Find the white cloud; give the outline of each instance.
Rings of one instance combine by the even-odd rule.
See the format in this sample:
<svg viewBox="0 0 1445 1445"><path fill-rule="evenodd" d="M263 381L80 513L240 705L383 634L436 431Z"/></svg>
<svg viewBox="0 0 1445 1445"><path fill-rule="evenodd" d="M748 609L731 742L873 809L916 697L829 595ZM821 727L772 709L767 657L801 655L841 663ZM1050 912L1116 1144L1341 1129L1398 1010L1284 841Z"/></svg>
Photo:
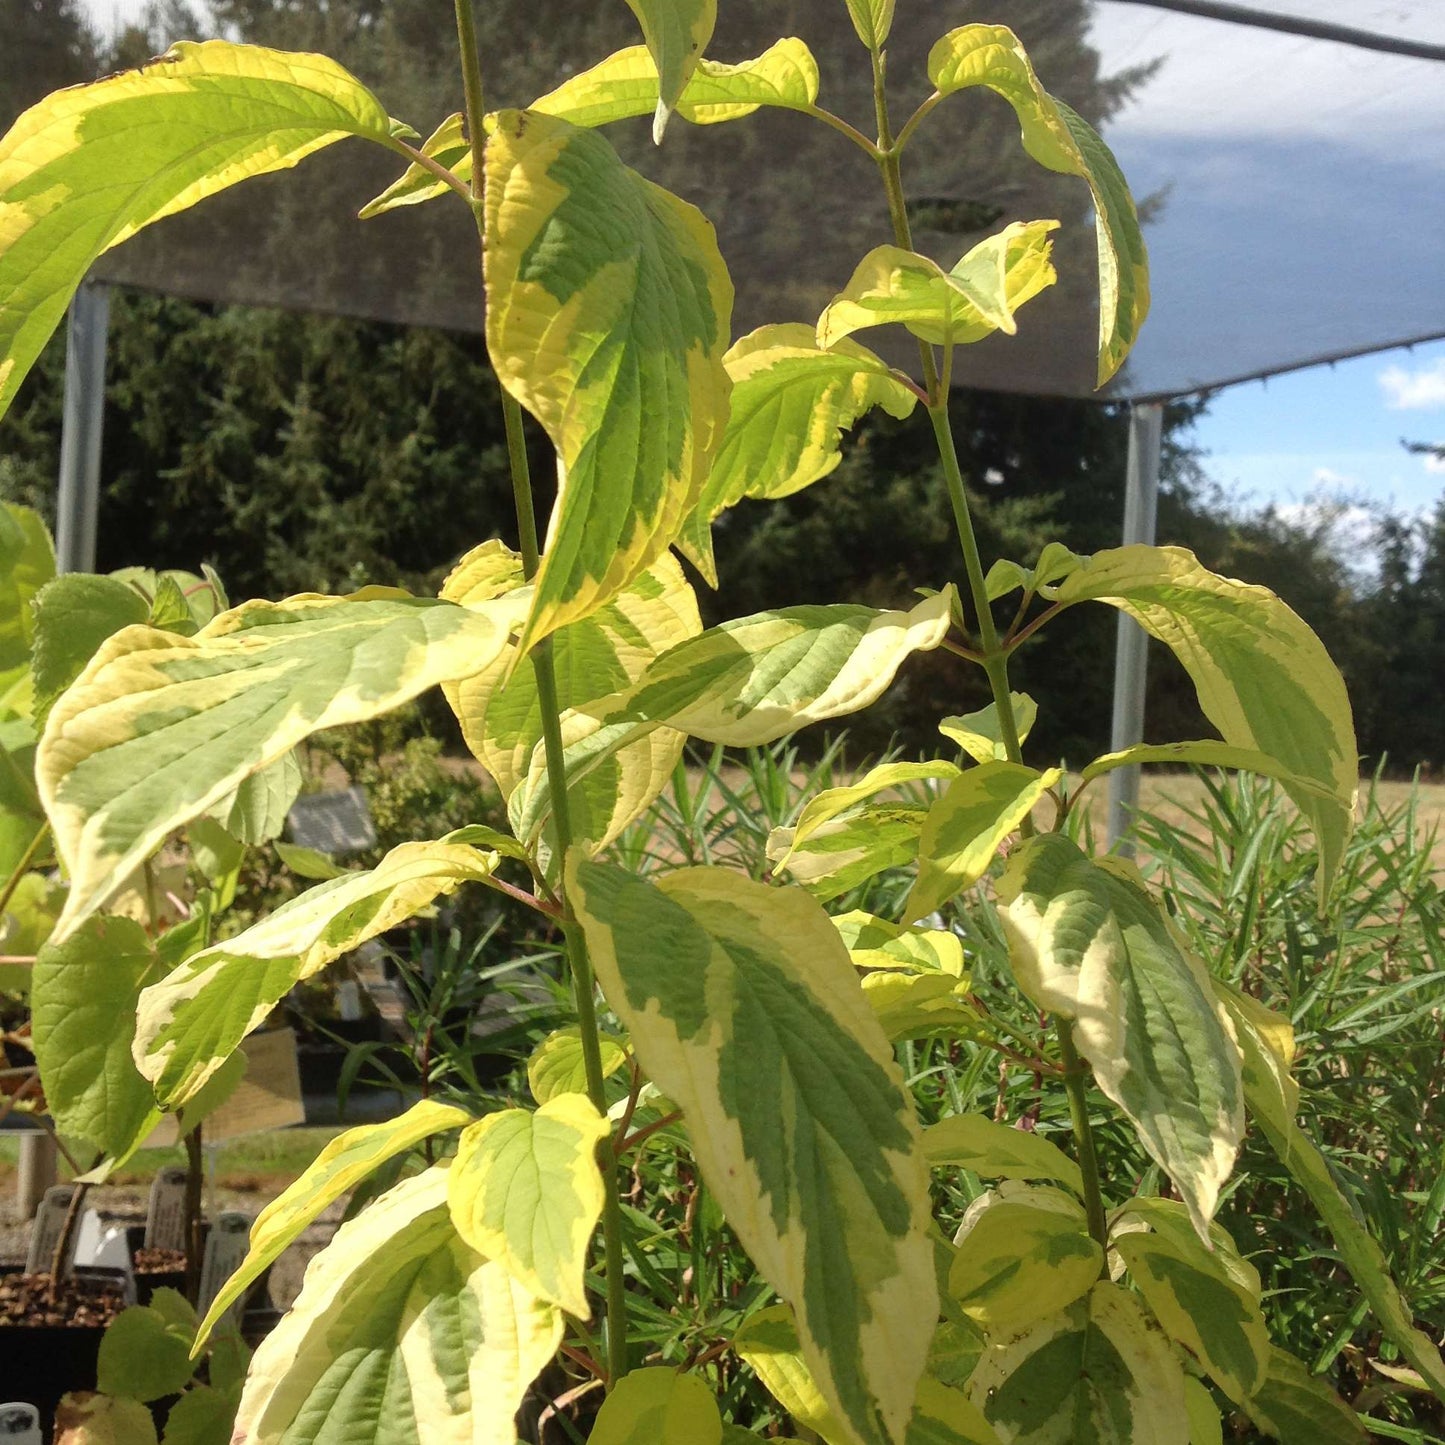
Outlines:
<svg viewBox="0 0 1445 1445"><path fill-rule="evenodd" d="M1412 371L1398 365L1392 365L1379 374L1379 383L1385 395L1387 407L1392 410L1445 409L1445 358L1441 358L1432 364Z"/></svg>
<svg viewBox="0 0 1445 1445"><path fill-rule="evenodd" d="M1357 479L1326 466L1322 466L1315 469L1312 478L1312 484L1317 487L1338 488L1350 488L1357 485Z"/></svg>
<svg viewBox="0 0 1445 1445"><path fill-rule="evenodd" d="M1439 474L1445 474L1445 454L1425 453L1422 458L1424 467L1427 472Z"/></svg>

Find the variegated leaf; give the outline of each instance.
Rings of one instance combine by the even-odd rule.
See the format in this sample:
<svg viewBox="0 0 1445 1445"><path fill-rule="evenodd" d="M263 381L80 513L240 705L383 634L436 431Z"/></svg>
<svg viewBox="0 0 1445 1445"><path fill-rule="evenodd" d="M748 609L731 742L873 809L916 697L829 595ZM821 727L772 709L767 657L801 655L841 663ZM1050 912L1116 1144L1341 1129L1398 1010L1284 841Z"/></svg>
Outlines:
<svg viewBox="0 0 1445 1445"><path fill-rule="evenodd" d="M1318 882L1321 900L1326 896L1352 827L1358 779L1358 755L1349 700L1342 677L1313 631L1271 591L1211 574L1184 548L1137 545L1097 553L1052 591L1052 598L1063 605L1094 599L1122 610L1172 650L1193 679L1203 712L1229 745L1267 755L1291 775L1283 785L1315 830L1321 855Z"/></svg>
<svg viewBox="0 0 1445 1445"><path fill-rule="evenodd" d="M4 412L95 258L148 225L252 176L290 168L311 153L351 134L393 147L393 124L373 95L338 64L317 54L293 54L218 41L178 44L158 60L86 86L58 90L23 113L0 143L0 416Z"/></svg>
<svg viewBox="0 0 1445 1445"><path fill-rule="evenodd" d="M741 747L761 745L809 723L856 712L881 696L908 655L940 646L950 625L951 587L905 611L884 611L847 604L788 608L729 621L671 649L652 665L626 700L627 712L664 723L706 740Z"/></svg>
<svg viewBox="0 0 1445 1445"><path fill-rule="evenodd" d="M580 1028L574 1025L555 1030L539 1043L527 1063L528 1083L534 1098L540 1106L564 1094L583 1094L587 1092L586 1069ZM617 1073L627 1062L626 1048L620 1040L605 1034L599 1038L603 1079Z"/></svg>
<svg viewBox="0 0 1445 1445"><path fill-rule="evenodd" d="M798 1425L814 1432L827 1445L851 1445L856 1437L830 1412L803 1356L793 1313L785 1306L774 1306L751 1315L734 1340L734 1348ZM999 1445L997 1436L969 1397L928 1375L921 1377L904 1445Z"/></svg>
<svg viewBox="0 0 1445 1445"><path fill-rule="evenodd" d="M599 610L559 629L553 636L553 671L564 737L574 742L599 726L591 714L606 710L608 701L626 692L661 653L702 631L695 595L674 558L666 554ZM514 665L516 648L509 646L488 668L444 688L468 746L500 787L520 837L531 843L547 815L530 807L531 783L546 774L541 707L533 668ZM685 744L685 734L662 726L614 752L580 778L568 793L572 835L601 850L650 805L671 775ZM442 588L441 597L466 605L485 602L503 582L504 559L495 552L501 544L487 543L463 560ZM507 592L520 608L529 602L530 591ZM521 582L519 558L512 579Z"/></svg>
<svg viewBox="0 0 1445 1445"><path fill-rule="evenodd" d="M1015 312L1057 279L1051 260L1051 233L1060 223L1048 220L1013 224L976 245L948 272L929 258L890 244L873 249L859 264L849 282L821 314L816 329L817 344L826 350L859 330L898 322L924 341L940 346L974 343L996 332L1016 334Z"/></svg>
<svg viewBox="0 0 1445 1445"><path fill-rule="evenodd" d="M230 1307L245 1294L251 1284L332 1204L350 1192L388 1161L436 1134L465 1126L471 1117L462 1110L437 1101L423 1099L394 1120L351 1128L330 1141L300 1176L260 1212L250 1230L250 1248L241 1266L228 1278L215 1297L196 1335L196 1348L202 1344Z"/></svg>
<svg viewBox="0 0 1445 1445"><path fill-rule="evenodd" d="M841 915L834 915L832 921L842 937L856 966L862 969L923 971L951 975L955 981L965 980L965 958L961 939L952 931L903 926L857 910Z"/></svg>
<svg viewBox="0 0 1445 1445"><path fill-rule="evenodd" d="M135 1062L163 1103L172 1108L194 1096L247 1034L260 1025L289 989L344 954L411 917L465 882L487 878L496 866L498 854L444 841L402 844L390 851L375 869L348 873L306 891L240 934L194 954L141 994L135 1036Z"/></svg>
<svg viewBox="0 0 1445 1445"><path fill-rule="evenodd" d="M1286 1137L1294 1127L1299 1099L1299 1086L1290 1073L1297 1050L1291 1020L1221 980L1211 980L1217 998L1230 1018L1243 1055L1243 1075L1249 1111L1257 1117L1262 1116L1278 1137Z"/></svg>
<svg viewBox="0 0 1445 1445"><path fill-rule="evenodd" d="M668 1368L652 1367L633 1371L617 1382L601 1408L588 1438L591 1445L723 1445L723 1425L717 1404L704 1379Z"/></svg>
<svg viewBox="0 0 1445 1445"><path fill-rule="evenodd" d="M712 36L717 16L717 0L625 0L638 19L658 76L659 92L653 127L653 141L660 145L668 121Z"/></svg>
<svg viewBox="0 0 1445 1445"><path fill-rule="evenodd" d="M1213 1380L1236 1404L1243 1404L1263 1383L1269 1364L1270 1338L1260 1305L1257 1275L1251 1291L1194 1235L1172 1237L1150 1232L1124 1234L1112 1242L1148 1307L1167 1335L1190 1350Z"/></svg>
<svg viewBox="0 0 1445 1445"><path fill-rule="evenodd" d="M448 193L452 188L428 168L414 161L398 180L362 208L358 213L359 219L369 219L399 208L424 202ZM421 146L423 154L450 170L460 180L471 181L472 159L469 139L466 134L464 116L455 112L442 122Z"/></svg>
<svg viewBox="0 0 1445 1445"><path fill-rule="evenodd" d="M953 1115L923 1130L924 1154L933 1167L952 1166L966 1168L982 1177L1015 1180L1049 1180L1064 1183L1080 1197L1083 1193L1083 1180L1078 1165L1047 1139L1038 1134L992 1121L981 1114Z"/></svg>
<svg viewBox="0 0 1445 1445"><path fill-rule="evenodd" d="M731 414L701 500L681 538L683 546L711 585L718 585L709 529L716 515L747 497L780 499L801 490L831 473L842 459L841 435L869 410L878 406L899 420L911 415L918 397L879 356L851 341L841 341L829 351L819 348L812 327L793 323L763 327L736 341L724 359L732 383Z"/></svg>
<svg viewBox="0 0 1445 1445"><path fill-rule="evenodd" d="M966 715L946 717L939 722L939 730L978 764L1007 760L1007 752L1003 740L997 705L992 702L982 709ZM1037 704L1028 694L1010 693L1010 699L1019 741L1025 743L1037 716Z"/></svg>
<svg viewBox="0 0 1445 1445"><path fill-rule="evenodd" d="M1246 1404L1246 1412L1261 1431L1284 1445L1354 1445L1372 1438L1363 1421L1323 1378L1310 1372L1303 1362L1278 1347L1271 1348L1268 1375L1260 1389Z"/></svg>
<svg viewBox="0 0 1445 1445"><path fill-rule="evenodd" d="M830 1407L864 1445L902 1441L936 1316L926 1177L917 1145L917 1126L886 1040L862 997L856 973L828 916L799 889L773 889L722 869L682 869L654 883L609 866L573 859L567 881L600 983L629 1030L641 1067L683 1111L701 1172L761 1273L797 1312L805 1357Z"/></svg>
<svg viewBox="0 0 1445 1445"><path fill-rule="evenodd" d="M872 770L855 784L823 791L806 804L793 827L775 829L768 840L767 857L778 872L786 872L825 902L890 867L906 866L914 861L928 807L916 801L877 801L878 796L910 784L951 781L960 775L956 766L946 762L885 764Z"/></svg>
<svg viewBox="0 0 1445 1445"><path fill-rule="evenodd" d="M580 1320L591 1317L583 1282L590 1240L603 1210L605 1188L596 1157L596 1148L608 1135L609 1125L584 1094L558 1094L534 1111L512 1107L489 1115L465 1129L449 1177L448 1197L454 1223L461 1235L478 1252L505 1265L530 1294L553 1303Z"/></svg>
<svg viewBox="0 0 1445 1445"><path fill-rule="evenodd" d="M732 288L711 227L696 210L627 169L601 135L534 112L504 111L493 117L487 150L486 223L487 340L501 383L542 422L559 454L559 487L522 648L605 604L657 559L675 539L699 498L727 418L729 382L722 361L730 323Z"/></svg>
<svg viewBox="0 0 1445 1445"><path fill-rule="evenodd" d="M467 675L498 654L506 641L505 628L490 611L375 590L344 599L303 595L281 603L251 602L221 615L190 638L144 626L127 627L107 640L78 679L53 707L37 755L37 781L72 887L55 935L60 941L101 904L171 831L231 797L244 780L282 758L294 745L318 729L366 720L400 705L437 683Z"/></svg>
<svg viewBox="0 0 1445 1445"><path fill-rule="evenodd" d="M1224 1445L1222 1417L1211 1393L1201 1380L1187 1375L1185 1382L1185 1401L1189 1424L1188 1445Z"/></svg>
<svg viewBox="0 0 1445 1445"><path fill-rule="evenodd" d="M1086 1296L1040 1322L1017 1339L988 1350L973 1376L969 1391L1005 1445L1182 1445L1189 1438L1183 1373L1161 1335L1147 1321L1133 1296L1112 1284L1098 1282Z"/></svg>
<svg viewBox="0 0 1445 1445"><path fill-rule="evenodd" d="M702 57L679 95L675 113L693 124L708 125L744 118L763 106L807 110L816 102L819 83L817 62L803 40L785 37L753 59L729 65ZM656 64L645 45L619 51L533 102L529 109L561 118L579 126L591 127L634 116L656 113L660 89Z"/></svg>
<svg viewBox="0 0 1445 1445"><path fill-rule="evenodd" d="M868 974L862 981L864 995L890 1042L939 1036L958 1037L988 1036L982 1017L971 1002L969 984L944 973L915 974L887 971Z"/></svg>
<svg viewBox="0 0 1445 1445"><path fill-rule="evenodd" d="M983 877L1005 839L1029 816L1036 803L1062 778L1058 768L1042 773L1019 763L991 761L967 770L954 780L928 811L919 840L919 873L904 907L903 922L913 922L934 912L948 900Z"/></svg>
<svg viewBox="0 0 1445 1445"><path fill-rule="evenodd" d="M1046 1316L1060 1312L1088 1293L1099 1279L1104 1261L1103 1248L1090 1236L1083 1206L1066 1194L1047 1188L1014 1186L1006 1191L986 1191L968 1207L954 1242L958 1248L948 1276L948 1292L960 1309L992 1339L1002 1339L1021 1333Z"/></svg>
<svg viewBox="0 0 1445 1445"><path fill-rule="evenodd" d="M0 675L7 692L30 665L38 643L38 616L32 605L41 593L55 585L55 556L52 540L42 517L32 508L10 502L0 503ZM43 693L53 678L41 662L42 678L36 684L37 693ZM0 201L0 224L5 211Z"/></svg>
<svg viewBox="0 0 1445 1445"><path fill-rule="evenodd" d="M1050 170L1080 177L1088 183L1094 202L1098 257L1100 311L1098 384L1102 385L1119 369L1137 337L1149 307L1148 261L1134 202L1112 153L1093 129L1067 106L1048 95L1040 84L1024 48L1010 29L977 23L951 31L934 45L928 60L928 74L941 96L983 84L1010 102L1020 121L1024 146L1032 158Z"/></svg>
<svg viewBox="0 0 1445 1445"><path fill-rule="evenodd" d="M526 1390L563 1340L561 1312L529 1296L503 1265L475 1254L456 1233L447 1205L447 1169L435 1168L401 1183L339 1229L329 1246L312 1261L295 1306L255 1352L236 1417L233 1445L318 1445L334 1440L465 1441L469 1445L516 1445L514 1417Z"/></svg>
<svg viewBox="0 0 1445 1445"><path fill-rule="evenodd" d="M1116 859L1090 860L1070 841L1054 833L1024 841L1012 853L998 887L1013 969L1020 986L1039 1007L1073 1020L1073 1037L1101 1089L1130 1117L1147 1151L1173 1179L1203 1236L1244 1134L1241 1053L1202 964L1182 945L1134 872Z"/></svg>

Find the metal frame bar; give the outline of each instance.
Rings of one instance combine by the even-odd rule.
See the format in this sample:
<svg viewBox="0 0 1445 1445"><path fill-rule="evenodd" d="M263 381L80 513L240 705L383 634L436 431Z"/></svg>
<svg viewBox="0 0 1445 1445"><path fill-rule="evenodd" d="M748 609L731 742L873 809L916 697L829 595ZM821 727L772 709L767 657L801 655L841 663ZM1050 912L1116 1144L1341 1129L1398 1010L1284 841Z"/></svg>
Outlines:
<svg viewBox="0 0 1445 1445"><path fill-rule="evenodd" d="M1156 536L1158 486L1160 473L1163 403L1149 402L1131 405L1123 542L1153 544ZM1117 624L1114 693L1110 751L1120 751L1143 741L1148 637L1133 619L1121 614ZM1140 771L1137 766L1115 769L1109 776L1107 844L1128 857L1133 853L1132 845L1121 842L1139 802Z"/></svg>
<svg viewBox="0 0 1445 1445"><path fill-rule="evenodd" d="M1262 11L1225 0L1116 0L1116 3L1130 3L1204 18L1344 44L1394 55L1445 62L1445 46L1277 12Z"/></svg>

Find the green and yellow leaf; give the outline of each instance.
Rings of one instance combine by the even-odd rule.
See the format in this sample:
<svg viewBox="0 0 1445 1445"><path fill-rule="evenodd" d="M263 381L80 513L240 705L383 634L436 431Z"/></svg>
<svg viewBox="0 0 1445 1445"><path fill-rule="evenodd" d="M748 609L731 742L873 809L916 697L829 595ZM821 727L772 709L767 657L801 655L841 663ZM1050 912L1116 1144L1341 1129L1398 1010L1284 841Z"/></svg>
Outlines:
<svg viewBox="0 0 1445 1445"><path fill-rule="evenodd" d="M1015 312L1057 279L1050 258L1053 243L1049 233L1059 227L1055 220L1014 223L974 246L949 272L928 258L893 245L878 246L861 261L844 289L832 300L817 321L817 345L826 350L859 330L897 322L929 344L944 346L976 342L995 332L1016 334Z"/></svg>
<svg viewBox="0 0 1445 1445"><path fill-rule="evenodd" d="M729 382L722 361L730 324L732 288L711 227L697 211L626 168L601 135L534 112L504 111L494 117L487 149L486 224L487 340L501 383L541 421L558 452L559 488L521 648L609 602L668 549L700 496L728 415Z"/></svg>
<svg viewBox="0 0 1445 1445"><path fill-rule="evenodd" d="M604 606L553 633L553 671L564 738L573 743L597 729L596 715L629 689L660 654L702 631L695 595L676 560L665 554ZM534 669L516 665L516 648L510 645L486 669L444 688L469 748L500 787L520 837L532 842L549 813L531 807L532 784L547 773L541 711ZM650 805L670 777L685 744L684 733L661 726L607 756L568 791L573 837L601 850ZM443 587L441 597L464 605L491 600L483 594L502 584L502 560L495 556L496 542L476 550L487 557L465 558ZM521 607L531 599L529 590L507 593ZM520 582L520 559L513 577Z"/></svg>
<svg viewBox="0 0 1445 1445"><path fill-rule="evenodd" d="M248 1288L329 1206L346 1195L388 1161L434 1135L465 1126L471 1119L464 1111L434 1100L422 1100L395 1119L349 1129L329 1142L295 1182L261 1211L250 1230L250 1248L244 1261L220 1288L196 1334L194 1350L198 1351L220 1319Z"/></svg>
<svg viewBox="0 0 1445 1445"><path fill-rule="evenodd" d="M774 1306L751 1315L734 1340L734 1349L799 1425L815 1433L827 1445L851 1445L856 1437L831 1412L804 1359L793 1314L786 1306ZM921 1377L904 1445L999 1445L998 1437L977 1408L962 1394L929 1375Z"/></svg>
<svg viewBox="0 0 1445 1445"><path fill-rule="evenodd" d="M915 858L928 806L911 800L873 801L905 785L954 780L960 772L951 762L885 764L873 769L855 784L821 791L805 805L793 827L774 829L767 843L767 858L778 872L786 872L825 902L886 869L911 864Z"/></svg>
<svg viewBox="0 0 1445 1445"><path fill-rule="evenodd" d="M1371 1438L1365 1424L1324 1379L1310 1373L1302 1361L1275 1346L1270 1351L1268 1376L1254 1397L1247 1402L1246 1411L1259 1429L1284 1445L1356 1445Z"/></svg>
<svg viewBox="0 0 1445 1445"><path fill-rule="evenodd" d="M1189 1439L1183 1373L1162 1336L1148 1322L1133 1295L1113 1285L1100 1282L1068 1308L1041 1321L1019 1338L989 1349L975 1372L969 1391L1005 1445L1178 1445Z"/></svg>
<svg viewBox="0 0 1445 1445"><path fill-rule="evenodd" d="M668 725L705 740L740 747L761 745L805 725L858 711L881 696L908 655L940 646L950 626L951 587L903 613L845 604L786 608L729 621L675 647L651 665L625 703L627 713Z"/></svg>
<svg viewBox="0 0 1445 1445"><path fill-rule="evenodd" d="M67 1394L60 1400L55 1417L55 1445L156 1445L156 1430L149 1408L134 1399L82 1391Z"/></svg>
<svg viewBox="0 0 1445 1445"><path fill-rule="evenodd" d="M1244 1126L1240 1051L1203 966L1173 932L1135 873L1115 859L1090 860L1068 839L1054 833L1023 841L1011 854L998 888L1013 970L1022 989L1039 1007L1073 1020L1073 1037L1101 1089L1128 1115L1148 1152L1174 1180L1202 1236L1236 1157Z"/></svg>
<svg viewBox="0 0 1445 1445"><path fill-rule="evenodd" d="M1358 757L1351 710L1343 679L1314 633L1284 602L1265 588L1234 581L1209 572L1184 548L1136 545L1098 553L1061 583L1052 596L1063 605L1098 599L1126 613L1174 652L1195 684L1202 710L1228 745L1265 754L1298 781L1282 780L1287 791L1315 829L1321 856L1318 883L1322 900L1327 894L1352 827L1358 776Z"/></svg>
<svg viewBox="0 0 1445 1445"><path fill-rule="evenodd" d="M1015 1186L1007 1193L988 1190L969 1206L955 1239L957 1250L949 1272L948 1292L964 1313L993 1340L1020 1334L1046 1316L1057 1313L1087 1294L1099 1278L1104 1260L1103 1248L1090 1235L1082 1205L1058 1190Z"/></svg>
<svg viewBox="0 0 1445 1445"><path fill-rule="evenodd" d="M827 1403L862 1445L902 1441L936 1317L927 1184L914 1117L886 1039L867 1005L845 947L827 916L802 890L771 888L725 870L687 868L651 882L610 866L572 859L567 882L601 985L629 1032L643 1070L682 1110L702 1175L760 1272L797 1313L804 1355Z"/></svg>
<svg viewBox="0 0 1445 1445"><path fill-rule="evenodd" d="M668 1368L654 1367L635 1370L618 1381L604 1403L588 1437L592 1445L723 1445L723 1425L717 1404L704 1379Z"/></svg>
<svg viewBox="0 0 1445 1445"><path fill-rule="evenodd" d="M50 1114L63 1134L80 1138L111 1155L126 1155L153 1125L157 1116L150 1085L138 1072L131 1056L137 994L145 981L156 976L156 954L142 926L126 918L96 916L62 944L42 947L33 968L31 987L32 1039Z"/></svg>
<svg viewBox="0 0 1445 1445"><path fill-rule="evenodd" d="M347 873L306 891L240 934L194 954L141 994L135 1030L135 1061L167 1108L186 1103L296 983L313 975L335 959L411 917L464 883L489 877L496 865L498 854L444 841L402 844L390 851L375 869Z"/></svg>
<svg viewBox="0 0 1445 1445"><path fill-rule="evenodd" d="M842 937L856 966L863 969L921 971L951 975L955 981L965 980L965 958L961 939L952 931L897 925L858 909L842 915L834 915L832 921Z"/></svg>
<svg viewBox="0 0 1445 1445"><path fill-rule="evenodd" d="M973 23L950 32L933 47L928 60L929 78L943 96L981 84L1003 97L1014 109L1020 122L1024 147L1033 159L1050 170L1080 177L1088 183L1094 202L1098 255L1100 311L1098 385L1103 385L1119 368L1136 340L1149 308L1148 260L1134 203L1113 154L1087 123L1042 88L1025 51L1013 32L1004 27Z"/></svg>
<svg viewBox="0 0 1445 1445"><path fill-rule="evenodd" d="M1152 1314L1169 1337L1188 1349L1225 1393L1239 1405L1255 1393L1266 1377L1271 1343L1260 1305L1257 1277L1252 1291L1241 1284L1195 1235L1173 1239L1151 1232L1124 1234L1112 1242Z"/></svg>
<svg viewBox="0 0 1445 1445"><path fill-rule="evenodd" d="M841 341L829 351L819 348L811 327L795 323L762 327L737 341L723 359L733 384L730 418L699 504L682 536L682 545L712 586L718 585L709 528L717 515L746 497L775 499L794 494L831 473L841 461L841 434L875 406L900 419L908 417L918 401L915 392L878 356L852 341Z"/></svg>
<svg viewBox="0 0 1445 1445"><path fill-rule="evenodd" d="M908 924L933 913L948 900L984 876L1002 844L1062 776L1058 768L1041 773L1020 763L991 761L967 770L954 780L928 811L919 840L919 873L903 909L903 921Z"/></svg>
<svg viewBox="0 0 1445 1445"><path fill-rule="evenodd" d="M561 1344L564 1323L556 1308L529 1296L502 1264L477 1256L456 1233L447 1204L447 1169L434 1168L395 1187L338 1230L330 1245L312 1262L295 1305L257 1350L246 1379L233 1436L236 1445L317 1445L333 1440L464 1441L471 1445L516 1445L514 1416L528 1387Z"/></svg>
<svg viewBox="0 0 1445 1445"><path fill-rule="evenodd" d="M587 1094L587 1083L581 1027L574 1025L555 1030L539 1043L527 1062L528 1083L534 1098L540 1106L564 1094ZM625 1065L627 1058L626 1048L621 1041L609 1035L602 1035L599 1041L603 1078L609 1078Z"/></svg>
<svg viewBox="0 0 1445 1445"><path fill-rule="evenodd" d="M944 1035L977 1037L986 1035L982 1017L970 1000L971 994L968 982L942 973L915 974L885 971L868 974L862 981L864 995L890 1042Z"/></svg>
<svg viewBox="0 0 1445 1445"><path fill-rule="evenodd" d="M659 86L653 129L653 141L660 145L668 121L712 36L717 16L717 0L625 0L641 24L647 49L654 63Z"/></svg>
<svg viewBox="0 0 1445 1445"><path fill-rule="evenodd" d="M806 111L816 102L819 85L818 63L801 39L785 37L755 58L730 65L701 58L678 98L675 113L693 124L710 125L742 118L765 106ZM657 66L645 45L619 51L533 102L529 108L587 128L656 112L660 94Z"/></svg>
<svg viewBox="0 0 1445 1445"><path fill-rule="evenodd" d="M5 410L94 260L150 223L180 211L244 179L294 166L312 152L352 134L390 146L394 128L377 99L342 67L321 55L288 53L218 41L177 44L160 59L89 85L57 91L23 113L0 143L0 416Z"/></svg>
<svg viewBox="0 0 1445 1445"><path fill-rule="evenodd" d="M500 1110L472 1124L463 1132L449 1178L448 1199L457 1231L477 1252L502 1263L530 1294L553 1303L580 1320L591 1316L583 1282L589 1244L603 1209L605 1190L595 1151L610 1127L584 1094L555 1095L535 1112L518 1108Z"/></svg>
<svg viewBox="0 0 1445 1445"><path fill-rule="evenodd" d="M932 1167L963 1167L984 1178L1015 1180L1048 1180L1062 1183L1079 1195L1083 1195L1083 1181L1078 1165L1054 1144L1038 1134L998 1123L980 1114L954 1115L924 1129L923 1144L925 1156Z"/></svg>
<svg viewBox="0 0 1445 1445"><path fill-rule="evenodd" d="M44 521L34 509L8 501L0 505L0 675L9 685L11 674L28 666L35 642L36 620L31 605L34 598L56 577L54 548ZM3 300L3 282L0 282L0 339L4 336L6 313ZM0 247L4 241L4 202L0 199ZM0 398L4 396L4 362L0 360ZM0 278L4 277L4 254L0 249ZM5 143L0 141L0 156ZM0 415L5 409L0 400Z"/></svg>
<svg viewBox="0 0 1445 1445"><path fill-rule="evenodd" d="M939 731L979 764L1007 760L1007 751L1004 742L996 704L990 703L983 709L966 715L946 717L939 722ZM1037 703L1027 694L1009 693L1019 742L1025 742L1037 717Z"/></svg>
<svg viewBox="0 0 1445 1445"><path fill-rule="evenodd" d="M61 940L102 903L171 831L230 798L246 778L281 759L294 745L318 729L366 720L406 702L430 686L467 675L494 658L506 642L505 626L491 612L397 594L362 593L350 598L296 597L281 603L251 602L223 614L190 639L144 626L129 627L109 638L52 710L37 754L37 781L72 888L56 934Z"/></svg>
<svg viewBox="0 0 1445 1445"><path fill-rule="evenodd" d="M369 219L399 208L422 203L448 193L452 188L423 165L413 162L398 180L362 208L358 213L359 219ZM470 143L465 131L464 116L455 112L442 122L421 147L423 154L450 170L460 180L470 181L472 166Z"/></svg>

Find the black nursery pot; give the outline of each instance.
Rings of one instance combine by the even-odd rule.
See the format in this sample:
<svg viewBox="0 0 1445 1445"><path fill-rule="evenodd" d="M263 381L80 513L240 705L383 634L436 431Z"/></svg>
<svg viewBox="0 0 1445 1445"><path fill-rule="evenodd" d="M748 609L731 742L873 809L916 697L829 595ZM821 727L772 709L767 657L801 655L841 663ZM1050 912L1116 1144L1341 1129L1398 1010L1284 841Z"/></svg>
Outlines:
<svg viewBox="0 0 1445 1445"><path fill-rule="evenodd" d="M96 1389L98 1354L105 1327L90 1325L29 1325L0 1323L0 1401L16 1400L38 1408L42 1433L47 1440L53 1431L56 1406L67 1392ZM121 1289L122 1276L116 1271L87 1270L77 1269L75 1279L98 1292ZM23 1274L21 1266L0 1265L0 1276Z"/></svg>

